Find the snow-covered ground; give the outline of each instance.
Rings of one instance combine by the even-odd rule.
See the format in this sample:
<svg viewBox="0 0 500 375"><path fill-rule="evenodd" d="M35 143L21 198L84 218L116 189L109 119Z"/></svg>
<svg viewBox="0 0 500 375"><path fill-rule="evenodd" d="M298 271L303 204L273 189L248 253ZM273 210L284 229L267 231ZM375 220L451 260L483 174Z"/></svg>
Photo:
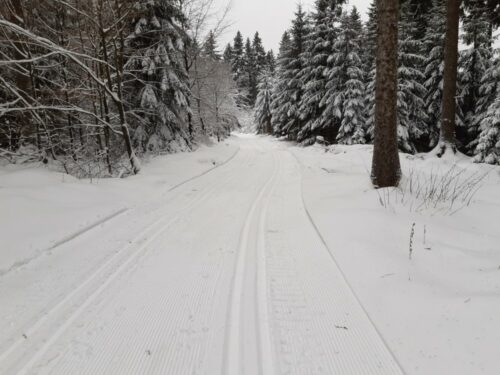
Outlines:
<svg viewBox="0 0 500 375"><path fill-rule="evenodd" d="M388 188L377 193L371 188L369 177L372 146L333 146L326 153L323 148L293 149L294 153L302 163L305 203L341 269L375 324L408 374L500 374L500 168L486 165L471 164L470 160L459 157L456 162L440 160L434 157L422 158L401 154L406 194ZM416 185L431 186L433 177L440 181L452 181L446 190L453 191L455 186L463 186L464 194L459 196L451 209L449 202L427 202L417 197ZM477 191L468 207L469 192ZM470 190L463 182L472 180ZM412 236L412 256L410 260L410 240ZM458 177L442 178L446 174ZM414 184L410 194L410 183Z"/></svg>
<svg viewBox="0 0 500 375"><path fill-rule="evenodd" d="M225 142L212 147L203 146L193 153L180 153L156 158L144 166L144 172L139 175L125 179L78 180L65 174L53 172L41 164L19 165L7 165L0 168L0 226L2 242L2 249L0 255L0 275L25 263L78 234L150 200L158 199L160 195L187 179L209 170L231 158L237 151L238 146Z"/></svg>
<svg viewBox="0 0 500 375"><path fill-rule="evenodd" d="M171 155L151 161L139 176L121 180L77 181L37 166L0 168L0 270L0 374L337 374L500 374L498 344L500 340L500 188L500 169L459 160L454 168L452 162L401 155L405 172L404 191L372 190L369 179L371 146L299 148L272 138L240 134L222 144L185 154ZM453 205L424 195L422 186L437 186L446 180L450 191L459 192Z"/></svg>

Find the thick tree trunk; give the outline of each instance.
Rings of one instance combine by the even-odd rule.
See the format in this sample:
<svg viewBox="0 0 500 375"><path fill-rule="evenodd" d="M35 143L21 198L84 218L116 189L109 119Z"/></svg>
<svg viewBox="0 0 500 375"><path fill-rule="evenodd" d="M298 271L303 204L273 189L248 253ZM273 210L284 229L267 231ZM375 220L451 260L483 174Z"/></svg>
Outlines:
<svg viewBox="0 0 500 375"><path fill-rule="evenodd" d="M399 0L377 0L378 26L377 34L376 83L375 134L371 176L373 184L379 188L397 186L401 176L397 137L397 69Z"/></svg>
<svg viewBox="0 0 500 375"><path fill-rule="evenodd" d="M460 0L447 0L447 23L445 40L443 84L442 117L439 150L437 154L439 158L449 150L456 153L456 131L455 127L457 78L458 52L459 18L459 14Z"/></svg>

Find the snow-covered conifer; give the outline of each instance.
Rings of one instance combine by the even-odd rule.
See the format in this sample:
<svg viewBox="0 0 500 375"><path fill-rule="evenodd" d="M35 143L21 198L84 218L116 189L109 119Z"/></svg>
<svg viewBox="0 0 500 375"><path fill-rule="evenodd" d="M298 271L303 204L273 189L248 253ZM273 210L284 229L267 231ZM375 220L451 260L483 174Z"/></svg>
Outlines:
<svg viewBox="0 0 500 375"><path fill-rule="evenodd" d="M428 116L428 125L427 129L429 140L429 147L432 148L438 143L441 117L441 107L443 91L444 50L444 42L446 13L444 0L433 0L433 5L430 11L430 18L428 24L428 28L424 38L424 56L426 57L424 74L425 76L424 86L426 90L425 109Z"/></svg>
<svg viewBox="0 0 500 375"><path fill-rule="evenodd" d="M402 4L399 26L398 76L398 145L401 150L410 153L415 153L417 150L417 142L422 138L428 136L427 131L425 104L424 100L426 95L426 91L423 85L425 77L423 72L425 59L422 52L422 47L419 41L414 38L418 31L418 26L415 15L416 13L409 2Z"/></svg>
<svg viewBox="0 0 500 375"><path fill-rule="evenodd" d="M203 47L203 51L204 55L214 60L221 60L222 58L219 50L218 49L217 41L214 32L211 30L208 35L204 45Z"/></svg>
<svg viewBox="0 0 500 375"><path fill-rule="evenodd" d="M223 59L227 64L231 65L233 58L233 49L230 43L228 43L224 51L223 55Z"/></svg>
<svg viewBox="0 0 500 375"><path fill-rule="evenodd" d="M485 162L491 164L500 164L500 90L497 90L497 96L494 102L489 107L480 123L480 134L475 151L476 156L474 160L477 162Z"/></svg>
<svg viewBox="0 0 500 375"><path fill-rule="evenodd" d="M305 50L301 56L303 68L300 74L304 87L304 93L301 99L300 106L300 116L304 123L298 135L298 140L305 143L312 143L317 135L321 135L328 141L333 143L335 140L335 131L333 119L328 116L322 116L324 110L324 106L320 105L326 93L326 86L328 79L325 74L328 67L328 58L333 52L333 45L335 37L337 33L337 28L335 24L338 20L338 14L341 8L335 1L317 0L315 6L315 10L312 16L312 22L313 26L307 36Z"/></svg>
<svg viewBox="0 0 500 375"><path fill-rule="evenodd" d="M257 125L257 129L259 133L270 134L273 132L272 125L272 119L271 104L272 96L274 85L274 79L272 73L268 70L264 70L260 77L258 87L258 93L256 102L255 107L255 118Z"/></svg>
<svg viewBox="0 0 500 375"><path fill-rule="evenodd" d="M255 51L249 38L247 38L245 45L244 62L244 66L246 81L246 87L248 94L246 100L246 105L250 107L254 106L257 94L258 75L257 68L257 64Z"/></svg>
<svg viewBox="0 0 500 375"><path fill-rule="evenodd" d="M462 110L464 116L465 128L460 140L464 143L470 143L469 147L475 147L478 135L481 114L485 114L487 108L479 105L479 101L492 101L487 99L481 100L482 93L481 86L481 82L492 63L492 57L490 26L486 7L483 1L475 0L471 0L465 16L463 28L464 29L463 42L469 47L461 51L459 62L459 68L461 72L461 88L460 99Z"/></svg>
<svg viewBox="0 0 500 375"><path fill-rule="evenodd" d="M137 12L132 24L132 29L125 41L126 52L129 58L126 64L126 73L129 78L125 91L128 99L132 104L136 101L144 119L135 132L135 142L144 149L153 150L168 148L170 142L175 141L182 143L187 142L187 127L184 120L185 114L189 111L188 100L190 93L187 74L182 59L182 53L186 43L189 39L180 26L185 16L174 1L146 0L137 2Z"/></svg>
<svg viewBox="0 0 500 375"><path fill-rule="evenodd" d="M232 50L232 58L231 67L233 75L233 78L236 83L238 89L238 93L236 98L236 102L238 106L243 107L247 106L248 102L248 98L249 94L248 89L249 84L248 79L248 75L246 69L245 57L245 53L243 37L240 31L238 31L234 39Z"/></svg>
<svg viewBox="0 0 500 375"><path fill-rule="evenodd" d="M373 140L374 123L375 117L375 90L376 68L377 31L377 11L376 0L372 0L368 9L368 20L366 24L364 37L365 65L365 78L366 92L365 99L366 107L365 111L366 115L366 123L365 127L367 130L366 135L367 141Z"/></svg>
<svg viewBox="0 0 500 375"><path fill-rule="evenodd" d="M325 108L325 114L334 118L338 127L337 141L342 144L365 143L365 106L364 102L365 94L364 74L363 63L361 59L361 45L363 28L358 11L354 6L350 14L344 13L341 17L340 31L334 46L334 52L329 59L331 67L328 71L328 82L326 86L327 91L324 98Z"/></svg>
<svg viewBox="0 0 500 375"><path fill-rule="evenodd" d="M257 74L257 78L259 78L266 68L267 62L266 52L263 46L261 37L260 37L258 32L256 32L253 39L252 43L252 47L254 55L255 61L255 70Z"/></svg>
<svg viewBox="0 0 500 375"><path fill-rule="evenodd" d="M285 41L289 48L283 48L284 44L282 39L282 47L283 53L280 52L277 85L277 93L273 99L273 125L277 134L285 134L292 139L296 139L301 127L302 123L300 119L299 106L303 90L303 86L299 74L302 68L300 57L304 50L308 26L306 14L299 4L290 32L291 37L289 43Z"/></svg>
<svg viewBox="0 0 500 375"><path fill-rule="evenodd" d="M275 72L276 78L271 99L271 108L273 132L278 135L285 135L283 128L288 121L288 108L290 104L288 97L288 91L286 75L286 68L289 59L291 48L291 42L289 33L285 31L281 39L279 52L277 61L276 74Z"/></svg>
<svg viewBox="0 0 500 375"><path fill-rule="evenodd" d="M275 74L276 64L276 59L273 51L271 50L267 52L266 57L266 62L265 69L263 70L267 70L273 75Z"/></svg>

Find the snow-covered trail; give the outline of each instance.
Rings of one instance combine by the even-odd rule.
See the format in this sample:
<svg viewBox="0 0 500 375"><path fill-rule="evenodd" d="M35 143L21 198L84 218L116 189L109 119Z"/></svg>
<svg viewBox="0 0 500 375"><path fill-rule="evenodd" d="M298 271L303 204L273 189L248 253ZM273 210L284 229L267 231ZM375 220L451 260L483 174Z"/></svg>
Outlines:
<svg viewBox="0 0 500 375"><path fill-rule="evenodd" d="M5 374L248 374L399 374L403 372L356 298L310 219L302 200L300 167L285 145L265 137L245 136L239 138L240 151L230 162L167 193L158 201L133 210L103 226L65 244L49 258L41 258L0 279L0 373Z"/></svg>

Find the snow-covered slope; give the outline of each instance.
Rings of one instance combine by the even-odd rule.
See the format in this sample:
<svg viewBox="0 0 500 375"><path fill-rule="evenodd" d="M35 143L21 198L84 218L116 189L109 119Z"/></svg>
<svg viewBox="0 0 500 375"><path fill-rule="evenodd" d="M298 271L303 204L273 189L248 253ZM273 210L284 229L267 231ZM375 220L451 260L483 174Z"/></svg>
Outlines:
<svg viewBox="0 0 500 375"><path fill-rule="evenodd" d="M84 231L115 217L140 204L156 198L162 193L185 180L211 169L229 159L238 150L235 144L221 143L211 147L203 146L193 153L180 153L155 158L145 165L141 175L123 179L78 180L68 175L52 171L41 165L8 165L0 168L0 235L2 242L0 253L0 275L24 264L35 257Z"/></svg>
<svg viewBox="0 0 500 375"><path fill-rule="evenodd" d="M292 150L302 164L304 193L306 205L336 260L371 317L409 374L500 374L499 348L500 335L500 168L471 163L467 158L459 157L455 161L401 154L404 176L405 193L388 189L377 192L372 189L369 177L372 146L332 146L327 152L321 147ZM478 180L477 184L471 183L470 191L473 195L470 205L460 209L464 204L459 196L450 211L450 203L431 199L427 202L417 196L418 185L431 186L433 180L450 182L447 189L450 194L469 181ZM410 260L410 240L412 236L412 254Z"/></svg>

